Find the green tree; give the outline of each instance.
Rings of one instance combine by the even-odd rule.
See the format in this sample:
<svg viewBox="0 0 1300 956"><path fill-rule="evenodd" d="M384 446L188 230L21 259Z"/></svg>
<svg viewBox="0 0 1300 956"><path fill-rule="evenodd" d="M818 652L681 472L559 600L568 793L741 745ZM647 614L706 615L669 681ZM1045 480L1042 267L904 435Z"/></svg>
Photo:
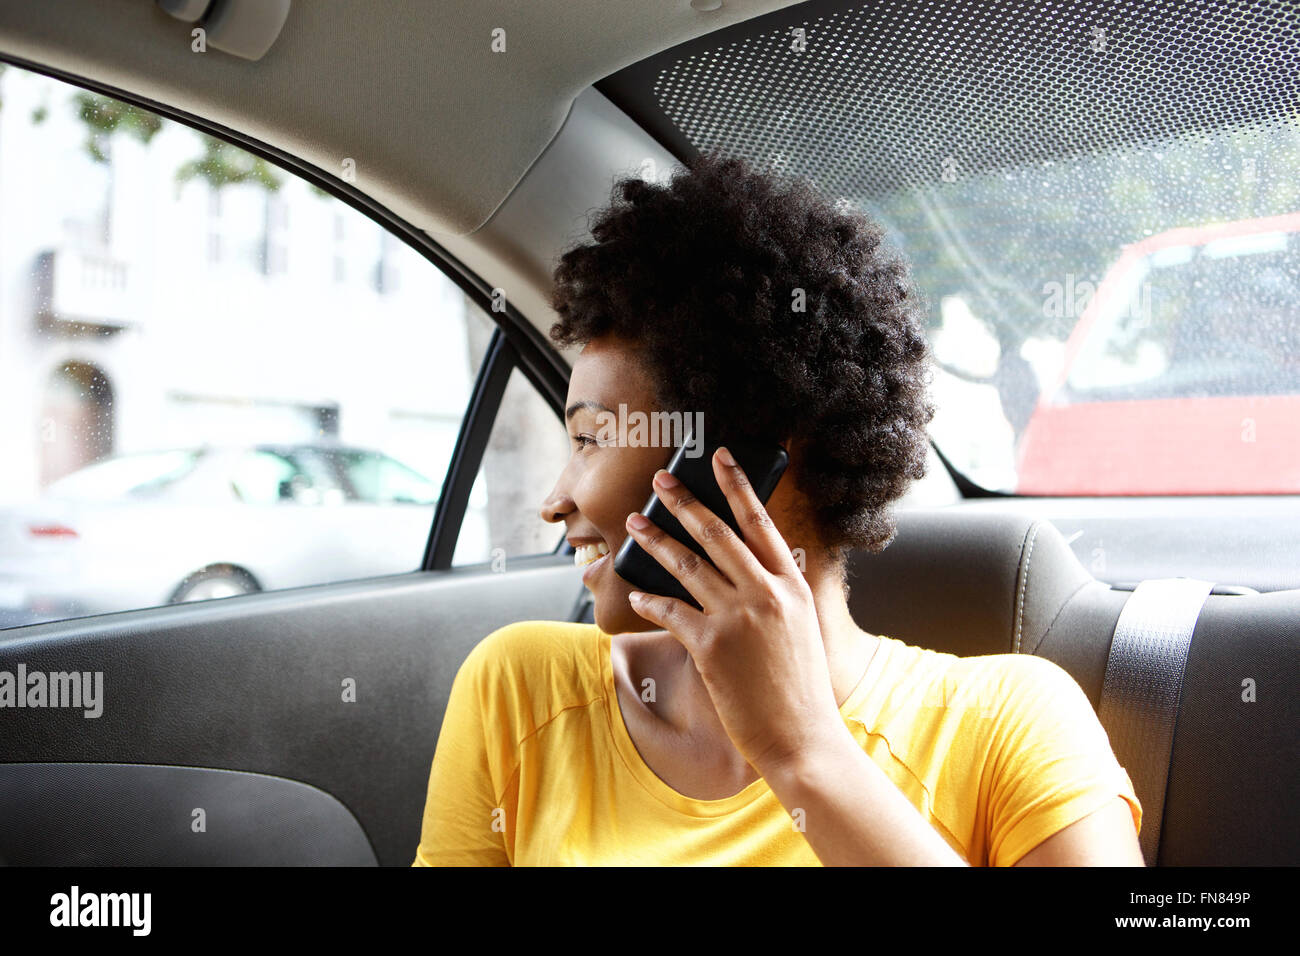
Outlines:
<svg viewBox="0 0 1300 956"><path fill-rule="evenodd" d="M199 133L202 143L202 155L186 162L177 170L176 179L180 184L196 178L206 182L215 189L234 184L253 183L261 186L271 193L277 192L283 184L282 174L264 159L204 133Z"/></svg>
<svg viewBox="0 0 1300 956"><path fill-rule="evenodd" d="M80 119L86 127L85 150L95 162L108 163L111 150L111 139L119 134L129 135L147 145L162 127L162 120L153 113L139 109L129 104L93 93L82 91L73 95L72 102Z"/></svg>

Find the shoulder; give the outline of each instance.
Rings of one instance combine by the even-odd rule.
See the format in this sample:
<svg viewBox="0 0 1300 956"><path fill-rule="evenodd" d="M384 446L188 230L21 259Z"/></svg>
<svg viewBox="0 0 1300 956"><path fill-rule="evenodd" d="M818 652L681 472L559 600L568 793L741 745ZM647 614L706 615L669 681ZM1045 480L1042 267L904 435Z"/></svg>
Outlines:
<svg viewBox="0 0 1300 956"><path fill-rule="evenodd" d="M967 693L980 692L983 702L1050 697L1061 693L1087 701L1086 695L1068 672L1049 659L1029 654L997 654L965 657L909 644L889 637L885 646L889 655L890 684L906 698L914 699L917 692L926 691L933 693L964 688Z"/></svg>
<svg viewBox="0 0 1300 956"><path fill-rule="evenodd" d="M997 670L1003 681L1011 685L1039 686L1058 689L1062 686L1078 686L1073 677L1063 667L1048 659L1031 653L990 655L983 658L972 658L972 660L983 660L995 663Z"/></svg>
<svg viewBox="0 0 1300 956"><path fill-rule="evenodd" d="M531 620L507 624L491 632L478 643L469 656L487 664L502 666L548 666L556 663L569 664L592 651L600 634L595 625L560 621Z"/></svg>
<svg viewBox="0 0 1300 956"><path fill-rule="evenodd" d="M1047 710L1095 724L1097 719L1091 703L1082 688L1070 673L1051 660L1031 654L1003 654L984 658L994 665L988 679L995 682L1000 697L1010 708L1033 711Z"/></svg>
<svg viewBox="0 0 1300 956"><path fill-rule="evenodd" d="M988 826L990 860L998 865L1014 862L1052 835L1121 797L1128 804L1135 830L1141 827L1142 808L1130 777L1118 761L1107 734L1088 696L1070 673L1050 660L1032 655L997 655L1000 674L997 686L1001 705L994 721L989 757L984 768L989 780L990 820Z"/></svg>
<svg viewBox="0 0 1300 956"><path fill-rule="evenodd" d="M1080 704L1091 715L1092 709L1085 693L1069 672L1051 660L1030 654L1008 654L968 657L941 656L943 665L936 667L944 679L965 686L970 694L978 694L983 710L1001 712L1051 705L1077 710Z"/></svg>
<svg viewBox="0 0 1300 956"><path fill-rule="evenodd" d="M984 741L994 752L1032 742L1045 743L1054 740L1059 744L1097 743L1105 734L1087 696L1069 672L1046 658L1025 654L1001 654L964 657L897 642L891 646L886 702L877 717L881 730L893 723L897 737L899 722L905 722L917 732L946 735L958 732Z"/></svg>
<svg viewBox="0 0 1300 956"><path fill-rule="evenodd" d="M971 659L985 662L982 692L992 704L993 730L1000 746L995 748L995 760L998 768L1017 761L1011 756L1018 753L1021 759L1057 759L1066 754L1088 754L1113 762L1113 754L1108 737L1086 693L1071 674L1052 660L1029 654L1005 654Z"/></svg>
<svg viewBox="0 0 1300 956"><path fill-rule="evenodd" d="M889 710L938 707L946 710L962 703L962 711L976 703L982 712L998 707L1007 695L1022 693L1025 689L1053 684L1061 678L1053 669L1067 674L1045 659L1015 654L1001 654L964 657L884 637L887 643L882 647L889 655L885 667L889 689Z"/></svg>
<svg viewBox="0 0 1300 956"><path fill-rule="evenodd" d="M492 631L475 646L462 665L458 678L472 683L484 707L496 711L506 710L519 717L524 725L537 726L566 707L583 703L600 692L599 629L593 624L556 621L533 620L512 623Z"/></svg>

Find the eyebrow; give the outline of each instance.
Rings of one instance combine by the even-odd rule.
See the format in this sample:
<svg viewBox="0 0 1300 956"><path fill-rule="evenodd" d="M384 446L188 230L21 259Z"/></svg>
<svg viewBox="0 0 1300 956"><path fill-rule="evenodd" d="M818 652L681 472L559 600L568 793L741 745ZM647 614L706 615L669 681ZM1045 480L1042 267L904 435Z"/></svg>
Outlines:
<svg viewBox="0 0 1300 956"><path fill-rule="evenodd" d="M592 400L582 400L572 403L566 410L565 419L567 423L576 414L581 410L586 409L591 409L600 410L612 413L612 410L600 403Z"/></svg>

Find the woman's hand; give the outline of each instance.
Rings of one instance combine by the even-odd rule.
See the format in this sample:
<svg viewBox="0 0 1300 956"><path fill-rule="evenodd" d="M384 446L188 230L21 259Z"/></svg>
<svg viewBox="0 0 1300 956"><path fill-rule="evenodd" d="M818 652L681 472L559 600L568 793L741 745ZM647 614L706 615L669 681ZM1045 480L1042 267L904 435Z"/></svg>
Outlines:
<svg viewBox="0 0 1300 956"><path fill-rule="evenodd" d="M756 771L765 777L798 757L847 733L836 702L812 592L785 542L739 466L722 447L712 459L716 477L741 530L743 540L664 469L655 474L655 492L714 562L716 568L641 515L629 515L626 526L642 548L668 570L702 606L702 613L681 600L633 591L630 604L639 615L667 630L686 648L705 684L724 729L739 752Z"/></svg>

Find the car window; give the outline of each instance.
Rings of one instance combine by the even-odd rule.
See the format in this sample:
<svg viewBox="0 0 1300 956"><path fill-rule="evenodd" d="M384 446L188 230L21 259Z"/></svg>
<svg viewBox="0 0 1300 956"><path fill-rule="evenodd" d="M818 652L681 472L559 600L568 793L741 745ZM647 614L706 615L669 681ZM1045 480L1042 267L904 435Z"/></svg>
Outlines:
<svg viewBox="0 0 1300 956"><path fill-rule="evenodd" d="M492 430L484 460L471 491L469 503L453 557L453 566L487 563L496 571L508 570L511 559L553 552L563 544L564 525L545 522L540 515L540 505L555 483L569 456L569 437L556 411L546 403L518 369L512 372Z"/></svg>
<svg viewBox="0 0 1300 956"><path fill-rule="evenodd" d="M1279 221L1300 216L1300 129L1293 48L1295 4L1118 4L1126 13L1111 18L1095 3L1088 16L1032 4L835 4L815 17L795 5L760 35L703 37L623 68L595 84L679 155L717 148L777 173L805 179L844 209L871 214L911 266L925 305L934 367L930 436L952 469L989 490L1026 495L1180 495L1294 494L1300 491L1300 394L1294 374L1300 339L1291 225ZM1126 285L1124 317L1092 338L1087 332L1096 298ZM1182 244L1195 247L1188 263L1148 261L1147 275L1132 272L1133 258ZM1264 243L1253 253L1237 244Z"/></svg>
<svg viewBox="0 0 1300 956"><path fill-rule="evenodd" d="M423 562L435 507L494 323L439 268L355 209L253 155L140 109L12 66L0 73L0 377L5 398L0 477L0 627L249 591L286 588L416 570ZM494 476L490 498L509 496Z"/></svg>
<svg viewBox="0 0 1300 956"><path fill-rule="evenodd" d="M1186 134L1149 148L1120 149L988 174L962 176L876 198L864 205L885 221L911 261L932 308L937 414L930 433L956 466L986 488L1028 494L1188 494L1295 493L1300 435L1300 332L1296 321L1300 271L1300 201L1291 186L1300 158L1300 121L1293 119L1209 133ZM1237 463L1234 468L1204 469L1205 459ZM1066 207L1087 210L1087 216L1063 218Z"/></svg>

